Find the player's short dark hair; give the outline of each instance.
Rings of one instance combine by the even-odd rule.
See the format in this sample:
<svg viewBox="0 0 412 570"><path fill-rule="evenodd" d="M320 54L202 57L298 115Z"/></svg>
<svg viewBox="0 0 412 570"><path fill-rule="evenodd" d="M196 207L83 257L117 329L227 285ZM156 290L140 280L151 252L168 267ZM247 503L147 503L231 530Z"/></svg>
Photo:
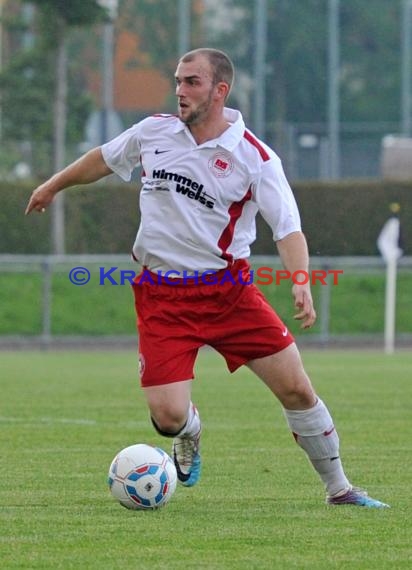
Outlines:
<svg viewBox="0 0 412 570"><path fill-rule="evenodd" d="M228 55L222 51L211 48L198 48L188 52L180 58L180 62L187 63L192 61L199 55L203 55L208 59L213 71L213 82L215 85L221 81L227 83L229 86L229 92L234 80L234 66Z"/></svg>

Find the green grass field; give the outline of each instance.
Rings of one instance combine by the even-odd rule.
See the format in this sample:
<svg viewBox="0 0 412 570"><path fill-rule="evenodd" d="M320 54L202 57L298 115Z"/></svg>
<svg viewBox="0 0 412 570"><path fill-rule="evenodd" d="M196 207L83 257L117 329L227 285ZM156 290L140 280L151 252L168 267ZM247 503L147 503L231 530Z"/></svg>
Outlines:
<svg viewBox="0 0 412 570"><path fill-rule="evenodd" d="M163 570L204 569L214 570L333 569L408 569L412 567L411 428L410 418L412 353L401 352L390 358L376 352L303 352L305 364L318 390L331 409L341 436L341 451L350 479L393 507L384 511L349 507L329 507L324 504L324 491L306 458L289 433L278 403L246 368L230 377L220 356L211 351L200 352L193 398L201 410L204 427L202 446L204 465L201 482L191 490L179 486L169 505L155 512L131 512L121 507L111 498L106 484L107 470L116 451L137 441L159 445L169 451L170 442L153 433L136 378L136 358L132 352L43 352L3 352L0 356L1 397L0 402L2 481L0 489L0 560L2 569L76 570L135 569Z"/></svg>

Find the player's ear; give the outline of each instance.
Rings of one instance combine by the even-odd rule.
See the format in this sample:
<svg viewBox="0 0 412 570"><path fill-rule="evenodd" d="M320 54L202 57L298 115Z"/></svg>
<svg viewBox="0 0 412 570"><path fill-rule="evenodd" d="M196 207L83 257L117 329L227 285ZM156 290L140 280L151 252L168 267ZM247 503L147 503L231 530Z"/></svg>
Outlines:
<svg viewBox="0 0 412 570"><path fill-rule="evenodd" d="M219 99L225 100L226 99L228 95L230 90L230 86L225 82L222 81L216 84L216 93Z"/></svg>

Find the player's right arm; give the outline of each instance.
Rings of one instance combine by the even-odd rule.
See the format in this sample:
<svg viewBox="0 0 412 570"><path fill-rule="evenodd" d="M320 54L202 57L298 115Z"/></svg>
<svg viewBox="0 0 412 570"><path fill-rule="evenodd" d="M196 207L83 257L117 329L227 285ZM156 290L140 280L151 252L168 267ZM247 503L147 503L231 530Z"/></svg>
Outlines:
<svg viewBox="0 0 412 570"><path fill-rule="evenodd" d="M64 189L72 186L92 183L112 173L113 172L107 165L103 157L100 147L96 147L88 152L59 172L55 174L49 179L34 190L31 196L25 212L26 215L33 211L42 212L49 206L58 192Z"/></svg>

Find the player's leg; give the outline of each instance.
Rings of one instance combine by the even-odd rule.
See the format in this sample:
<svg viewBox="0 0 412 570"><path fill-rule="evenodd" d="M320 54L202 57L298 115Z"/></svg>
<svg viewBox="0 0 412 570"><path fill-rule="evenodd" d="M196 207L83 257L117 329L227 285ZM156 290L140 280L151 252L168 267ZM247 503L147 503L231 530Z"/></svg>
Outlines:
<svg viewBox="0 0 412 570"><path fill-rule="evenodd" d="M259 376L280 401L290 428L297 442L306 452L311 462L325 484L328 494L332 495L350 489L350 484L344 473L339 456L339 439L329 412L323 402L316 395L302 364L298 350L295 344L291 344L289 347L273 355L254 360L248 363L249 368Z"/></svg>
<svg viewBox="0 0 412 570"><path fill-rule="evenodd" d="M388 506L383 503L370 498L363 492L352 487L344 472L339 454L339 438L329 411L323 402L315 393L302 364L299 352L295 344L294 344L275 354L251 361L247 364L251 370L257 374L280 401L283 407L285 416L296 441L306 453L313 466L324 483L328 494L328 504L352 504L378 508Z"/></svg>
<svg viewBox="0 0 412 570"><path fill-rule="evenodd" d="M173 438L173 448L172 452L178 475L179 482L187 486L195 485L200 475L200 462L199 443L201 427L198 411L191 401L191 386L194 375L194 364L201 343L189 328L187 319L178 318L184 313L185 305L182 301L180 292L171 287L140 285L136 283L134 290L138 320L140 367L140 378L154 428L162 435Z"/></svg>
<svg viewBox="0 0 412 570"><path fill-rule="evenodd" d="M254 285L243 287L243 293L231 304L232 310L229 316L226 312L222 330L227 332L219 337L219 342L213 345L225 357L230 371L234 371L243 364L247 364L267 385L283 405L285 416L297 442L306 452L312 464L325 484L330 504L353 504L374 507L382 507L387 505L368 497L365 493L352 487L345 476L339 456L339 439L329 412L325 405L316 394L302 364L300 356L292 336L276 313L261 293Z"/></svg>
<svg viewBox="0 0 412 570"><path fill-rule="evenodd" d="M186 486L192 486L198 482L201 470L200 447L201 424L198 411L191 401L191 388L192 380L177 382L143 388L154 427L162 436L173 437L173 457L180 483Z"/></svg>
<svg viewBox="0 0 412 570"><path fill-rule="evenodd" d="M227 333L215 347L224 355L230 370L235 370L240 364L247 364L251 370L261 378L280 401L285 411L286 417L298 443L304 448L330 493L339 492L350 487L340 463L338 438L328 411L316 394L304 369L294 340L281 320L259 290L253 286L243 287L242 294L233 306L233 311L222 326L226 327Z"/></svg>

